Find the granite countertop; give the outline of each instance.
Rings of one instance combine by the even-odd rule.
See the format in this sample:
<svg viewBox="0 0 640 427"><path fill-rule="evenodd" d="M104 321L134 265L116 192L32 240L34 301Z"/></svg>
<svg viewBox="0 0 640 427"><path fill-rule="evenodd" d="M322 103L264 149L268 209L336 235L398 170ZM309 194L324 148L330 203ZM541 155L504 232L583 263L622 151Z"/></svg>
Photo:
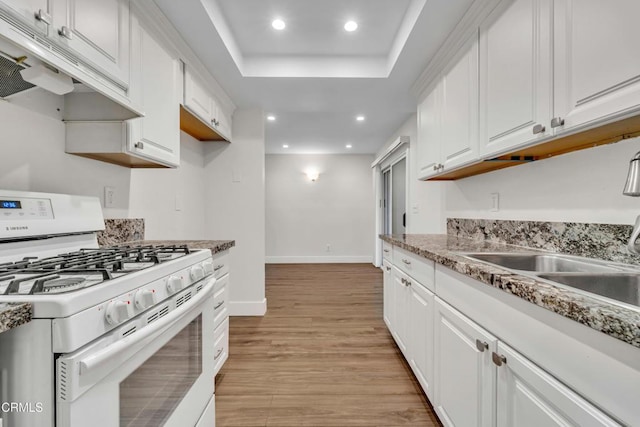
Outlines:
<svg viewBox="0 0 640 427"><path fill-rule="evenodd" d="M138 240L122 243L120 245L132 245L136 246L149 245L185 245L191 249L210 249L213 255L227 250L235 246L235 240Z"/></svg>
<svg viewBox="0 0 640 427"><path fill-rule="evenodd" d="M388 235L380 236L384 241L435 262L467 276L521 298L549 310L640 348L640 309L634 309L621 305L608 303L596 296L592 297L583 293L559 286L531 277L517 274L509 270L470 259L458 254L476 252L540 252L540 250L490 241L481 241L447 235L419 235Z"/></svg>
<svg viewBox="0 0 640 427"><path fill-rule="evenodd" d="M32 307L30 303L0 303L0 333L7 331L30 321L32 317Z"/></svg>

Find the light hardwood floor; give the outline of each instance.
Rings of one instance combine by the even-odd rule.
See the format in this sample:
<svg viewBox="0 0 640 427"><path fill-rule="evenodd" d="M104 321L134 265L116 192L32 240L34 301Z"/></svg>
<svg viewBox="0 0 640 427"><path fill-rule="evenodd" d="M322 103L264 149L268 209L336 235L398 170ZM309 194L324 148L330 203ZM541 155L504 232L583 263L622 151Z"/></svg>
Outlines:
<svg viewBox="0 0 640 427"><path fill-rule="evenodd" d="M263 317L231 317L230 322L230 357L216 379L216 427L233 426L436 426L440 425L382 319L382 272L369 264L315 264L311 265L266 265L266 291L269 312Z"/></svg>

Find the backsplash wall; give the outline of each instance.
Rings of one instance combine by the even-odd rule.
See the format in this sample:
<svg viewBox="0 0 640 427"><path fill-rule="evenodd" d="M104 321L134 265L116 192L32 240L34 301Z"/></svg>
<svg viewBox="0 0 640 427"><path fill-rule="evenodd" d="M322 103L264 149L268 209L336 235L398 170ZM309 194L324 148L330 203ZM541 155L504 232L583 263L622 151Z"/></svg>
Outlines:
<svg viewBox="0 0 640 427"><path fill-rule="evenodd" d="M629 252L626 245L632 230L632 226L615 224L597 224L529 221L447 218L447 234L452 236L510 244L587 257L634 264L640 264L640 256Z"/></svg>
<svg viewBox="0 0 640 427"><path fill-rule="evenodd" d="M640 211L640 198L622 196L630 159L640 150L640 138L635 138L609 145L592 148L460 180L449 182L446 189L444 206L446 218L477 218L619 224L633 224ZM491 193L498 193L500 201L499 211L491 211Z"/></svg>

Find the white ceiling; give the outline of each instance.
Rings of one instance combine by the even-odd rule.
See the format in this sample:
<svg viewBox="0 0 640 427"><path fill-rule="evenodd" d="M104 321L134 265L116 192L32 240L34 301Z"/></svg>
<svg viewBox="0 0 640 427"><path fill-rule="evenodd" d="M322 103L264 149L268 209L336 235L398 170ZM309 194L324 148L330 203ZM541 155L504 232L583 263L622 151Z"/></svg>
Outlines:
<svg viewBox="0 0 640 427"><path fill-rule="evenodd" d="M375 153L393 133L416 109L417 94L410 93L410 88L445 39L474 0L181 0L154 0L216 79L240 108L260 108L278 118L275 122L266 122L266 153ZM270 25L274 18L282 18L288 26L282 31L275 31ZM351 18L359 23L359 29L349 34L342 27ZM367 117L364 122L356 122L355 117L361 114ZM349 143L353 148L344 148Z"/></svg>

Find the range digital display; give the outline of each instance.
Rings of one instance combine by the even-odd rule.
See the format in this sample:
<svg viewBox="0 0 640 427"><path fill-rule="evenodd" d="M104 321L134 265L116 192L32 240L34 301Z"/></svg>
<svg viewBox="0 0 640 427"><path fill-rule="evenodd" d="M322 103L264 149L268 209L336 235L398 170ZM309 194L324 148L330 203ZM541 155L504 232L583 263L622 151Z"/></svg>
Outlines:
<svg viewBox="0 0 640 427"><path fill-rule="evenodd" d="M21 202L19 201L4 200L0 200L0 209L21 209Z"/></svg>

